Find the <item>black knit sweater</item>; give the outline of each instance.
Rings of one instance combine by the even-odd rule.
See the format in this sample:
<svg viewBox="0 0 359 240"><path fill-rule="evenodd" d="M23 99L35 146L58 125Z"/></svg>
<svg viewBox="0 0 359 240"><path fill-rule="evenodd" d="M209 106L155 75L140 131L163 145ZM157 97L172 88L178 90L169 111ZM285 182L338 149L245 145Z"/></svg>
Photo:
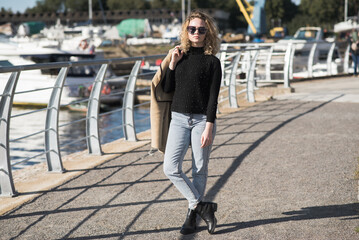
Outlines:
<svg viewBox="0 0 359 240"><path fill-rule="evenodd" d="M207 122L211 122L213 123L216 117L217 104L217 100L221 83L221 79L222 75L220 62L218 58L212 55L205 55L203 47L199 48L191 47L187 53L183 55L182 59L177 64L174 70L170 70L166 71L166 76L162 84L163 90L167 93L174 91L174 95L171 110L177 112L195 114L203 114L207 116Z"/></svg>

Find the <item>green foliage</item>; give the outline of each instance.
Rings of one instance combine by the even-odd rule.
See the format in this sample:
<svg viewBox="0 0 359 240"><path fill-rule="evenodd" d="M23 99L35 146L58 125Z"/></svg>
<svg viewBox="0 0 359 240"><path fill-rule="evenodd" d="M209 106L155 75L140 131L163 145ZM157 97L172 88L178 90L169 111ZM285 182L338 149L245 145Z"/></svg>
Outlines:
<svg viewBox="0 0 359 240"><path fill-rule="evenodd" d="M69 11L75 12L78 11L88 11L88 0L75 0L77 1L69 0L65 0L64 3L66 7L66 10ZM95 2L98 2L93 0L92 2L93 6Z"/></svg>
<svg viewBox="0 0 359 240"><path fill-rule="evenodd" d="M318 25L324 24L325 23L329 23L333 24L343 19L343 12L338 10L344 9L343 8L343 4L341 1L333 0L302 0L300 6L300 10L302 15L310 16L313 20L313 24Z"/></svg>
<svg viewBox="0 0 359 240"><path fill-rule="evenodd" d="M271 28L279 26L287 26L288 24L294 17L298 11L297 9L298 9L296 5L289 0L267 0L265 5L266 19L267 24L268 28Z"/></svg>
<svg viewBox="0 0 359 240"><path fill-rule="evenodd" d="M36 6L32 8L28 8L26 11L26 12L31 13L52 12L58 12L59 8L60 9L63 2L63 0L50 0L52 1L46 0L39 0L36 2Z"/></svg>
<svg viewBox="0 0 359 240"><path fill-rule="evenodd" d="M335 23L339 22L344 20L344 0L301 0L301 4L299 6L298 12L292 20L288 25L291 33L296 30L295 26L319 26L326 29L331 30L333 29ZM356 0L348 0L348 16L354 16L358 13L359 2Z"/></svg>
<svg viewBox="0 0 359 240"><path fill-rule="evenodd" d="M153 0L149 1L150 8L159 9L165 9L163 8L172 9L181 9L181 1L171 0ZM192 3L191 5L193 5Z"/></svg>
<svg viewBox="0 0 359 240"><path fill-rule="evenodd" d="M122 1L116 0L107 0L107 5L110 11L111 10L123 10L142 9L149 9L151 6L149 2L148 1L138 0L120 0Z"/></svg>
<svg viewBox="0 0 359 240"><path fill-rule="evenodd" d="M167 1L165 0L153 0L151 4L151 7L156 9L160 9L164 7L165 5L167 8Z"/></svg>
<svg viewBox="0 0 359 240"><path fill-rule="evenodd" d="M292 20L292 21L287 24L288 33L289 35L293 35L298 28L306 26L316 26L318 25L314 25L313 22L312 18L304 15L298 14Z"/></svg>
<svg viewBox="0 0 359 240"><path fill-rule="evenodd" d="M10 8L8 9L3 8L5 7L1 7L0 12L1 14L10 13L10 14L13 13L11 9Z"/></svg>

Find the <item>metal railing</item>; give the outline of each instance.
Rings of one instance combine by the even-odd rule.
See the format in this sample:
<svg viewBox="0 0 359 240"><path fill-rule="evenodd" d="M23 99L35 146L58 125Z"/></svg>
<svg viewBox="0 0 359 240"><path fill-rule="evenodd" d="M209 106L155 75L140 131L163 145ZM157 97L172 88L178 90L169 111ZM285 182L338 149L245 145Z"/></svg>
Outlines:
<svg viewBox="0 0 359 240"><path fill-rule="evenodd" d="M100 114L100 105L101 91L105 81L105 77L109 64L114 63L135 62L130 75L126 76L127 80L126 90L123 93L123 103L121 108L113 111L122 111L122 126L125 140L136 141L136 133L133 113L133 109L140 106L134 104L134 99L136 92L135 86L137 78L145 74L139 74L140 65L142 61L154 59L162 58L166 55L156 55L150 56L105 60L101 60L74 62L65 62L6 67L0 68L0 73L12 72L1 95L0 106L0 113L1 117L0 126L0 192L1 196L11 196L16 194L12 177L12 167L16 165L44 155L46 155L48 170L52 172L64 172L61 155L59 136L59 128L68 125L74 124L80 121L86 121L86 136L82 138L74 140L61 146L71 145L77 142L86 140L89 154L102 154L100 138L99 117L107 113ZM61 125L59 125L59 120L60 108L65 107L70 104L60 105L62 91L65 86L65 81L70 67L100 65L101 66L93 83L90 95L87 99L73 102L71 104L87 102L87 113L85 118ZM52 69L54 68L61 68L55 82L46 108L11 116L14 98L16 94L23 94L27 92L39 92L44 90L44 88L29 91L15 92L16 88L21 72L36 69ZM12 118L19 117L35 113L40 111L46 111L46 117L44 129L16 139L10 139L10 124ZM44 150L31 157L27 157L15 163L10 162L11 151L9 143L25 139L40 134L44 134Z"/></svg>
<svg viewBox="0 0 359 240"><path fill-rule="evenodd" d="M303 42L292 40L288 40L287 42L279 43L263 43L229 44L222 44L224 49L235 48L246 49L252 47L266 47L269 49L260 51L257 60L255 82L283 83L285 87L290 87L290 80L302 78L309 78L335 75L340 74L347 74L352 71L349 53L350 48L347 44L343 47L343 43L333 42Z"/></svg>
<svg viewBox="0 0 359 240"><path fill-rule="evenodd" d="M62 164L62 148L73 145L81 141L86 141L89 154L102 155L101 138L101 131L112 131L115 129L100 129L99 122L101 117L116 112L122 112L122 123L114 128L122 128L124 137L127 141L137 141L134 115L134 109L148 105L149 101L135 105L135 96L137 92L149 91L149 88L136 90L136 81L140 78L151 79L155 72L140 73L142 62L158 59L163 59L166 55L154 55L128 58L110 59L73 62L64 62L5 67L0 67L0 73L11 73L2 94L0 104L0 196L16 196L12 173L12 167L20 163L45 155L49 172L64 172L65 170ZM219 104L228 101L229 107L238 108L237 98L239 94L246 93L248 102L255 102L254 92L258 87L258 83L270 83L281 84L285 87L290 87L290 81L296 73L292 71L296 65L296 52L299 51L297 43L287 43L283 44L222 44L221 52L217 55L221 61L223 74L221 94L228 96L219 98ZM51 89L51 94L46 108L34 110L12 116L13 102L15 95L25 93L16 91L21 72L37 69L60 69L53 87L45 89ZM100 65L98 72L92 83L92 88L88 98L70 103L87 103L87 110L85 118L66 123L59 124L60 109L71 104L61 104L62 92L66 86L65 82L70 68L82 66L97 66ZM122 76L127 81L125 91L113 93L123 95L123 102L121 107L104 113L100 113L101 93L105 82L112 79L105 77L110 64L128 63L132 61L133 65L130 75ZM45 125L43 129L15 139L10 139L10 128L12 119L39 112L46 111ZM9 143L23 140L44 133L44 149L39 153L15 162L11 161L12 150ZM81 121L86 121L86 135L61 145L59 128L77 123ZM305 64L308 70L307 77L315 77L313 66L315 66L319 43L312 43ZM327 76L334 74L332 67L335 44L335 42L326 48ZM344 59L344 73L348 73L349 67L349 51L347 47ZM243 86L243 90L237 90L238 86ZM38 88L30 91L44 91ZM143 121L149 121L148 117Z"/></svg>

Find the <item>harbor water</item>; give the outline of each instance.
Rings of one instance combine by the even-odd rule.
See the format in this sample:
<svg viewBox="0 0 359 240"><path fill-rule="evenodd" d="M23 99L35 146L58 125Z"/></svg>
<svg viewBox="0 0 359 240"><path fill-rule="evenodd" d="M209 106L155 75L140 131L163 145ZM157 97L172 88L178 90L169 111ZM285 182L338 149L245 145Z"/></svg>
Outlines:
<svg viewBox="0 0 359 240"><path fill-rule="evenodd" d="M12 169L15 170L46 161L46 155L44 154L44 143L45 135L44 131L46 122L46 110L36 112L31 114L21 115L32 110L28 109L13 107L11 116L12 115L10 127L10 155L11 163L14 164ZM71 110L60 110L59 119L59 136L61 156L87 149L86 137L86 112L71 111ZM100 138L101 144L108 143L118 139L123 138L122 117L122 110L116 111L112 111L107 112L101 112L99 120ZM145 108L135 109L134 113L136 132L138 133L150 129L149 108ZM23 162L30 157L30 160ZM29 135L31 136L23 138Z"/></svg>

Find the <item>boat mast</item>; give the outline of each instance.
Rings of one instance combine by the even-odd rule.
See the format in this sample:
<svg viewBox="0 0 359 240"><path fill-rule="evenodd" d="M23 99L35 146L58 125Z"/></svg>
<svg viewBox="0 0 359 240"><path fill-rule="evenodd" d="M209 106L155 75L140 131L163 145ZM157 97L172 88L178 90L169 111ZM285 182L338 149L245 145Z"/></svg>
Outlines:
<svg viewBox="0 0 359 240"><path fill-rule="evenodd" d="M344 13L344 22L348 21L347 20L348 6L348 0L345 0Z"/></svg>
<svg viewBox="0 0 359 240"><path fill-rule="evenodd" d="M90 0L88 1L89 11L89 22L91 26L92 24L92 0Z"/></svg>
<svg viewBox="0 0 359 240"><path fill-rule="evenodd" d="M182 5L182 11L181 9L182 17L182 25L184 22L186 17L185 14L185 0L183 0L181 1ZM187 0L187 16L190 15L191 9L191 0Z"/></svg>
<svg viewBox="0 0 359 240"><path fill-rule="evenodd" d="M182 11L181 9L182 15L182 25L185 21L185 0L183 0L181 1L182 5Z"/></svg>
<svg viewBox="0 0 359 240"><path fill-rule="evenodd" d="M190 15L191 9L191 0L188 0L187 5L187 16Z"/></svg>

